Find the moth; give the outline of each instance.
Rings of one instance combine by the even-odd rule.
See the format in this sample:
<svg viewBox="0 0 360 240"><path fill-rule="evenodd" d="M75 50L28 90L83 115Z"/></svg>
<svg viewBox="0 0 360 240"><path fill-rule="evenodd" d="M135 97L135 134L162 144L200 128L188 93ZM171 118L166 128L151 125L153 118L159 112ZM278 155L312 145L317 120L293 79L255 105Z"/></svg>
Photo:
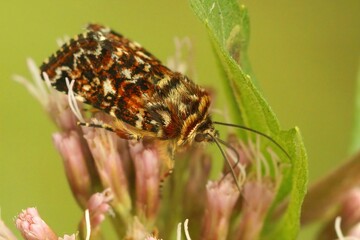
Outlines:
<svg viewBox="0 0 360 240"><path fill-rule="evenodd" d="M171 70L165 66L154 56L139 44L108 28L97 24L90 24L84 33L79 35L72 39L41 65L40 71L47 74L52 86L59 91L67 94L69 90L65 79L74 80L73 89L76 99L92 106L110 115L114 121L106 125L106 128L116 133L119 137L129 140L154 139L159 141L166 142L169 157L166 158L165 165L170 173L174 166L172 154L176 149L185 148L195 143L208 142L216 142L224 156L220 143L225 144L219 138L218 132L213 124L225 124L213 121L209 112L211 99L207 91L182 74ZM259 133L269 138L265 134ZM236 127L242 126L232 125Z"/></svg>

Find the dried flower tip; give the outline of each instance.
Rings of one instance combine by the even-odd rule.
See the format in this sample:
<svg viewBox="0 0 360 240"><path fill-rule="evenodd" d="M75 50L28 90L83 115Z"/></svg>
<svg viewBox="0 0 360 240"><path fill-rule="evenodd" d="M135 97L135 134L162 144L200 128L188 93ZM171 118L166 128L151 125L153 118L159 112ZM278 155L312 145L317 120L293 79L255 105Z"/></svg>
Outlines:
<svg viewBox="0 0 360 240"><path fill-rule="evenodd" d="M78 129L77 122L77 117L71 109L72 105L71 104L69 110L69 99L70 97L58 92L53 89L48 76L44 71L43 78L45 83L48 87L49 91L48 101L49 103L45 109L49 114L57 126L64 131L74 130ZM77 110L80 112L78 105L76 105Z"/></svg>
<svg viewBox="0 0 360 240"><path fill-rule="evenodd" d="M85 121L83 117L77 102L74 91L73 92L73 88L75 81L76 80L71 80L71 82L70 83L68 78L66 78L66 83L68 90L68 95L67 93L68 98L68 102L71 109L74 114L80 122L84 123Z"/></svg>
<svg viewBox="0 0 360 240"><path fill-rule="evenodd" d="M11 231L0 218L0 239L3 240L17 240L17 239L13 233Z"/></svg>
<svg viewBox="0 0 360 240"><path fill-rule="evenodd" d="M240 140L239 142L240 148L245 156L245 159L255 167L255 176L258 182L261 182L265 178L271 177L275 181L275 185L276 184L281 182L281 173L279 167L279 158L275 152L268 146L267 150L269 154L269 159L265 157L261 149L260 143L260 138L258 135L255 142L249 139L247 144L246 144Z"/></svg>
<svg viewBox="0 0 360 240"><path fill-rule="evenodd" d="M70 37L68 35L64 35L62 38L58 38L57 37L56 42L58 46L58 47L62 47L63 45L70 41Z"/></svg>
<svg viewBox="0 0 360 240"><path fill-rule="evenodd" d="M360 239L358 237L354 237L350 236L349 237L345 237L341 229L341 217L337 217L335 220L335 228L336 234L339 240L356 240Z"/></svg>
<svg viewBox="0 0 360 240"><path fill-rule="evenodd" d="M46 88L40 76L40 73L37 66L33 59L29 58L28 60L27 58L27 64L33 79L33 83L22 76L16 75L13 76L13 79L17 82L24 85L30 93L34 97L42 104L44 108L47 108L49 103L49 95L48 88Z"/></svg>
<svg viewBox="0 0 360 240"><path fill-rule="evenodd" d="M59 240L76 240L76 235L74 234L70 235L64 235L64 237L63 238L59 237Z"/></svg>
<svg viewBox="0 0 360 240"><path fill-rule="evenodd" d="M85 210L85 215L86 235L85 240L89 240L91 236L91 225L90 214L88 209Z"/></svg>
<svg viewBox="0 0 360 240"><path fill-rule="evenodd" d="M81 221L79 225L79 231L80 239L90 240L90 236L91 237L94 239L96 239L96 237L99 232L99 228L95 229L93 227L91 224L91 219L90 212L87 208L84 212L84 216Z"/></svg>
<svg viewBox="0 0 360 240"><path fill-rule="evenodd" d="M183 74L185 74L192 78L195 78L194 74L195 72L193 68L191 68L192 65L193 67L192 60L193 57L192 52L192 46L191 41L188 37L182 38L184 39L176 38L174 39L175 47L175 55L167 59L167 66L174 71L179 72ZM191 67L189 69L188 66L190 66Z"/></svg>
<svg viewBox="0 0 360 240"><path fill-rule="evenodd" d="M189 232L188 225L189 220L187 218L184 223L184 229L185 235L187 240L191 240Z"/></svg>
<svg viewBox="0 0 360 240"><path fill-rule="evenodd" d="M188 229L188 224L189 220L187 218L184 223L184 231L186 240L191 240L191 239ZM182 223L180 222L177 227L177 240L182 240Z"/></svg>
<svg viewBox="0 0 360 240"><path fill-rule="evenodd" d="M128 221L128 225L126 235L124 239L144 239L148 238L152 236L146 229L144 225L140 222L139 218L135 217L132 220ZM157 238L152 237L155 239Z"/></svg>
<svg viewBox="0 0 360 240"><path fill-rule="evenodd" d="M46 73L42 73L44 81L41 78L40 72L34 61L32 59L28 59L27 61L29 69L31 73L33 81L30 81L23 77L18 75L13 76L13 79L26 87L30 94L37 99L53 120L59 128L64 130L73 129L77 127L76 123L76 119L68 107L68 104L66 100L66 96L63 94L54 90Z"/></svg>
<svg viewBox="0 0 360 240"><path fill-rule="evenodd" d="M109 203L113 198L113 194L110 189L106 189L101 193L96 193L92 195L87 204L90 215L90 219L91 227L94 229L99 226L104 219L105 219L105 216L103 216L111 210Z"/></svg>
<svg viewBox="0 0 360 240"><path fill-rule="evenodd" d="M105 214L109 212L111 209L109 202L113 199L113 195L110 189L106 189L101 193L97 193L93 194L89 200L87 206L89 207L85 211L84 217L81 222L79 226L80 233L81 237L89 240L92 233L95 237L99 233L100 225L105 219Z"/></svg>
<svg viewBox="0 0 360 240"><path fill-rule="evenodd" d="M29 208L27 209L22 211L18 216L16 220L15 219L16 226L20 231L23 237L27 240L39 240L37 239L57 240L58 238L54 232L50 228L41 218L38 213L38 211L34 208Z"/></svg>

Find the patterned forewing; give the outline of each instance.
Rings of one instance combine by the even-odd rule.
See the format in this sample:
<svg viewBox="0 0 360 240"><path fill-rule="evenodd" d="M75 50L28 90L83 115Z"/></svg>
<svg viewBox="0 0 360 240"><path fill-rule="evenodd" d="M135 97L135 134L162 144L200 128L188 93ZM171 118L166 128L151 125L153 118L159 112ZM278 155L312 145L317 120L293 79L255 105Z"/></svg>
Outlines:
<svg viewBox="0 0 360 240"><path fill-rule="evenodd" d="M173 74L170 70L162 65L161 62L139 45L125 38L121 35L111 30L99 25L89 25L88 31L83 34L79 35L63 46L57 53L52 56L40 67L41 71L47 74L53 86L58 90L67 93L68 90L65 79L74 80L74 90L78 99L110 114L118 119L139 129L156 133L159 129L161 123L154 120L152 114L146 109L146 105L152 102L156 104L157 99L153 97L156 85L160 80L171 78Z"/></svg>

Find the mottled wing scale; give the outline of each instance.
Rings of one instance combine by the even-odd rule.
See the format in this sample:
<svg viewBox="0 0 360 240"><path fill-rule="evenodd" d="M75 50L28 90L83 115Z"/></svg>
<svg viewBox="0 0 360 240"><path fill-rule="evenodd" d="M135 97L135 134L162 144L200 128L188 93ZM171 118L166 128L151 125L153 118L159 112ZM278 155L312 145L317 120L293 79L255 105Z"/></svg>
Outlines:
<svg viewBox="0 0 360 240"><path fill-rule="evenodd" d="M178 147L185 147L195 142L216 142L225 159L226 157L219 144L224 142L218 139L218 133L215 129L209 113L210 97L208 93L185 76L179 73L174 72L162 65L160 61L137 43L128 39L108 28L95 24L90 24L85 33L79 35L63 46L40 67L41 73L46 73L53 87L61 92L68 93L67 80L74 80L73 90L77 99L94 107L110 115L114 118L112 122L101 125L107 129L113 130L121 137L125 139L142 139L148 136L154 141L161 159L165 161L160 171L164 178L173 170L173 154ZM232 124L221 124L248 130L268 138L286 153L286 151L270 137L255 130ZM233 170L232 175L236 179Z"/></svg>
<svg viewBox="0 0 360 240"><path fill-rule="evenodd" d="M65 79L74 80L73 90L77 99L103 111L114 117L114 122L110 124L119 136L126 139L139 139L150 136L154 141L162 142L160 152L165 162L166 169L162 169L162 173L168 173L173 167L173 153L177 147L184 147L193 142L197 133L213 136L217 135L211 121L208 111L210 100L208 93L183 75L172 71L162 65L160 61L137 43L126 38L110 29L99 25L93 24L88 26L87 31L79 35L63 46L40 67L40 71L47 74L53 87L62 92L69 93Z"/></svg>
<svg viewBox="0 0 360 240"><path fill-rule="evenodd" d="M88 26L87 31L73 39L69 43L64 45L57 53L52 56L41 66L40 70L48 75L52 85L58 90L67 93L68 91L65 79L74 80L74 91L78 99L93 106L134 127L140 131L156 134L159 130L160 124L158 121L154 121L153 115L147 111L145 105L152 101L155 106L157 100L153 97L155 89L155 84L162 79L170 79L174 73L162 65L160 61L138 44L127 39L121 35L109 29L102 26L93 24Z"/></svg>

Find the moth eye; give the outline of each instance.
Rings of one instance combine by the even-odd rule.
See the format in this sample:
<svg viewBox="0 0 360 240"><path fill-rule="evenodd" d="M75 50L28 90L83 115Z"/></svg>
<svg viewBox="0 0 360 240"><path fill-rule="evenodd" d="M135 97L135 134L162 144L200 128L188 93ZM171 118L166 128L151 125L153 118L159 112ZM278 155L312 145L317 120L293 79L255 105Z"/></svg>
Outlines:
<svg viewBox="0 0 360 240"><path fill-rule="evenodd" d="M201 133L197 134L195 137L195 141L197 142L201 142L205 140L205 134Z"/></svg>

